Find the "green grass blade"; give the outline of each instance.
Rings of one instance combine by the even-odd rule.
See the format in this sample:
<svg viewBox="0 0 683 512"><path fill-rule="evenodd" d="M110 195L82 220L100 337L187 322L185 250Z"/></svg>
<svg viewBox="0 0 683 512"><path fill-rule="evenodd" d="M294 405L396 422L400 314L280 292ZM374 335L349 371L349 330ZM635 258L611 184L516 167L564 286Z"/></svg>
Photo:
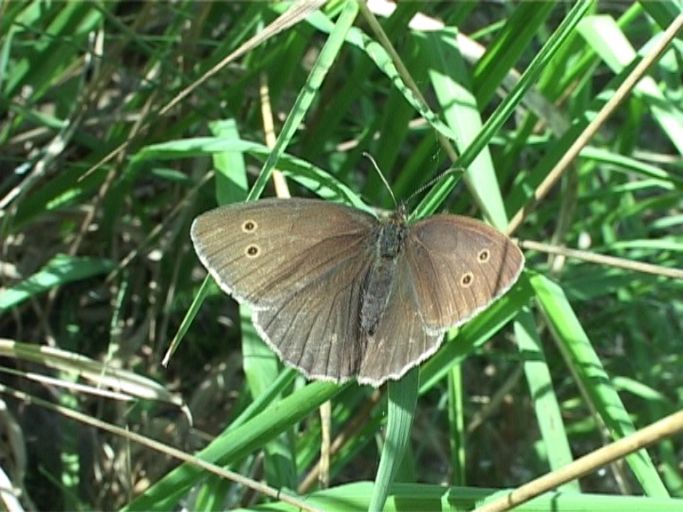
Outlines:
<svg viewBox="0 0 683 512"><path fill-rule="evenodd" d="M294 136L319 90L326 75L342 48L346 35L355 19L358 12L358 7L355 1L347 1L340 15L334 28L322 49L313 67L290 112L285 121L277 140L248 196L247 200L252 200L258 198L264 189L277 162Z"/></svg>
<svg viewBox="0 0 683 512"><path fill-rule="evenodd" d="M389 381L388 386L389 397L387 415L387 433L382 452L368 511L373 512L378 512L384 509L385 503L392 483L402 461L410 439L410 432L417 400L419 377L418 368L413 368L402 378L398 381Z"/></svg>
<svg viewBox="0 0 683 512"><path fill-rule="evenodd" d="M576 317L561 288L545 277L537 275L530 279L536 293L537 300L558 341L558 345L565 356L565 360L590 403L603 420L613 439L620 439L633 432L635 428L624 406L584 330ZM626 457L633 472L647 494L656 497L667 497L668 493L658 474L655 466L645 449Z"/></svg>
<svg viewBox="0 0 683 512"><path fill-rule="evenodd" d="M76 257L63 254L57 254L38 271L17 284L4 289L0 289L0 314L16 307L25 301L53 289L66 284L110 272L114 267L113 263L106 259L83 257Z"/></svg>
<svg viewBox="0 0 683 512"><path fill-rule="evenodd" d="M463 152L477 137L482 126L479 110L474 96L471 92L467 69L455 44L456 34L445 30L428 34L426 38L426 48L432 59L430 63L430 78L446 120L452 130L456 132L459 149ZM477 204L483 211L486 218L500 229L507 225L507 218L490 153L485 147L482 150L470 164L464 175L464 179Z"/></svg>
<svg viewBox="0 0 683 512"><path fill-rule="evenodd" d="M466 486L466 431L464 417L464 400L465 392L462 379L462 364L456 363L452 367L448 375L448 413L451 455L450 457L453 476L452 483L457 486Z"/></svg>
<svg viewBox="0 0 683 512"><path fill-rule="evenodd" d="M526 309L519 314L515 323L515 331L517 343L524 362L524 370L533 404L546 451L550 470L557 470L573 461L569 440L565 430L560 408L542 348L538 335L538 327L529 310ZM568 482L559 489L565 492L580 492L578 482Z"/></svg>

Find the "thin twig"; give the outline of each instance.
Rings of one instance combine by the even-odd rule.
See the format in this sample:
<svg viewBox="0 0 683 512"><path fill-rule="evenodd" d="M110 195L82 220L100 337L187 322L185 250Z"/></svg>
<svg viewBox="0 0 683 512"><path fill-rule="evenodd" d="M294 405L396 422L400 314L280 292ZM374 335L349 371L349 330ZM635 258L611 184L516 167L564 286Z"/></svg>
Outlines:
<svg viewBox="0 0 683 512"><path fill-rule="evenodd" d="M683 431L683 411L679 411L664 418L638 431L580 458L560 469L547 474L524 485L519 487L505 496L475 509L475 512L503 512L526 502L543 493L556 488L565 483L579 478L645 447Z"/></svg>
<svg viewBox="0 0 683 512"><path fill-rule="evenodd" d="M321 489L325 489L329 488L330 478L331 440L331 409L332 407L330 399L321 405L319 409L321 425L321 442L318 478L319 485Z"/></svg>
<svg viewBox="0 0 683 512"><path fill-rule="evenodd" d="M260 77L260 95L262 122L264 129L264 136L267 147L273 149L277 141L275 133L275 126L273 117L267 78L266 74L262 73ZM279 169L273 169L272 178L277 197L282 198L287 198L291 197L286 179Z"/></svg>
<svg viewBox="0 0 683 512"><path fill-rule="evenodd" d="M639 272L646 273L683 280L683 269L672 268L646 263L585 251L555 246L539 242L527 240L518 241L518 245L522 248L531 250L535 250L551 254L555 254L590 262L597 263Z"/></svg>

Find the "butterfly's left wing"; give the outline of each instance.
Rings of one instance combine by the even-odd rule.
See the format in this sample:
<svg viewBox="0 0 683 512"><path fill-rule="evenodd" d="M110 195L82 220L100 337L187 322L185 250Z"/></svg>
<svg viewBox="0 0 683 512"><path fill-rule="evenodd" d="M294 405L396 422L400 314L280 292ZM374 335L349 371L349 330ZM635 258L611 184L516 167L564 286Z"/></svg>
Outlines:
<svg viewBox="0 0 683 512"><path fill-rule="evenodd" d="M341 382L357 376L366 345L360 336L360 306L362 299L364 279L369 269L371 254L359 250L356 255L339 261L333 270L295 290L288 296L274 302L266 309L254 310L252 316L253 323L265 341L285 363L298 369L308 377Z"/></svg>
<svg viewBox="0 0 683 512"><path fill-rule="evenodd" d="M199 258L224 291L228 292L240 302L251 306L253 323L269 346L288 364L297 368L308 376L332 380L347 380L357 373L363 349L359 339L359 324L362 287L375 250L373 237L378 223L375 218L361 211L342 205L311 199L264 199L257 202L225 206L203 214L193 222L191 234Z"/></svg>

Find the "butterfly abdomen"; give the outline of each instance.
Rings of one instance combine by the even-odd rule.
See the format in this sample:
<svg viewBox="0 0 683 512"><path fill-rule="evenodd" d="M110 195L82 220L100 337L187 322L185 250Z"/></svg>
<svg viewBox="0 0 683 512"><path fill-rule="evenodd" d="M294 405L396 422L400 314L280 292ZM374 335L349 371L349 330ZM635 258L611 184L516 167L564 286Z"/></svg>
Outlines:
<svg viewBox="0 0 683 512"><path fill-rule="evenodd" d="M362 296L360 327L362 336L373 335L386 307L394 278L398 256L402 251L407 227L403 222L392 219L380 225L375 239L376 249L373 260L365 279Z"/></svg>

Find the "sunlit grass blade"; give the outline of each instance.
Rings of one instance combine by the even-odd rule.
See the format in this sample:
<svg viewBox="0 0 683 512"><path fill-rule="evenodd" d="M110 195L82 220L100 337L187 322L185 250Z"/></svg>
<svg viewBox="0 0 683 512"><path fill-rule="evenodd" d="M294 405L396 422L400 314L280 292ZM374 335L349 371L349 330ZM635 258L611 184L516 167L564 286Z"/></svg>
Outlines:
<svg viewBox="0 0 683 512"><path fill-rule="evenodd" d="M610 379L580 323L576 317L561 288L547 278L538 275L531 278L531 283L534 288L538 302L558 341L558 345L564 356L566 362L576 379L586 398L605 424L613 439L619 439L633 432L635 428L620 398L611 383ZM666 497L668 493L657 472L654 464L644 449L627 457L628 463L647 494L651 496Z"/></svg>
<svg viewBox="0 0 683 512"><path fill-rule="evenodd" d="M539 328L529 310L526 309L519 314L515 323L516 340L523 360L525 374L544 444L545 454L548 460L550 470L555 470L571 462L573 458L567 433L565 429L557 396L552 383L551 376L537 333ZM564 485L559 489L566 492L580 492L578 482L570 482Z"/></svg>
<svg viewBox="0 0 683 512"><path fill-rule="evenodd" d="M430 59L430 79L448 124L457 134L456 140L461 152L477 138L482 125L478 106L475 97L470 91L468 72L454 43L456 34L446 30L426 35L426 46ZM484 148L470 164L464 174L464 179L477 204L483 211L487 219L499 228L504 228L507 223L507 218L490 153Z"/></svg>
<svg viewBox="0 0 683 512"><path fill-rule="evenodd" d="M38 271L15 285L0 290L0 313L5 312L31 298L68 283L85 279L102 274L106 274L114 268L113 262L105 259L71 256L63 254L57 254Z"/></svg>
<svg viewBox="0 0 683 512"><path fill-rule="evenodd" d="M419 378L418 368L414 368L398 381L390 381L388 385L389 397L387 412L387 433L380 460L371 500L368 508L368 512L378 512L384 509L385 502L389 494L391 485L402 461L410 439L410 433L417 401Z"/></svg>

